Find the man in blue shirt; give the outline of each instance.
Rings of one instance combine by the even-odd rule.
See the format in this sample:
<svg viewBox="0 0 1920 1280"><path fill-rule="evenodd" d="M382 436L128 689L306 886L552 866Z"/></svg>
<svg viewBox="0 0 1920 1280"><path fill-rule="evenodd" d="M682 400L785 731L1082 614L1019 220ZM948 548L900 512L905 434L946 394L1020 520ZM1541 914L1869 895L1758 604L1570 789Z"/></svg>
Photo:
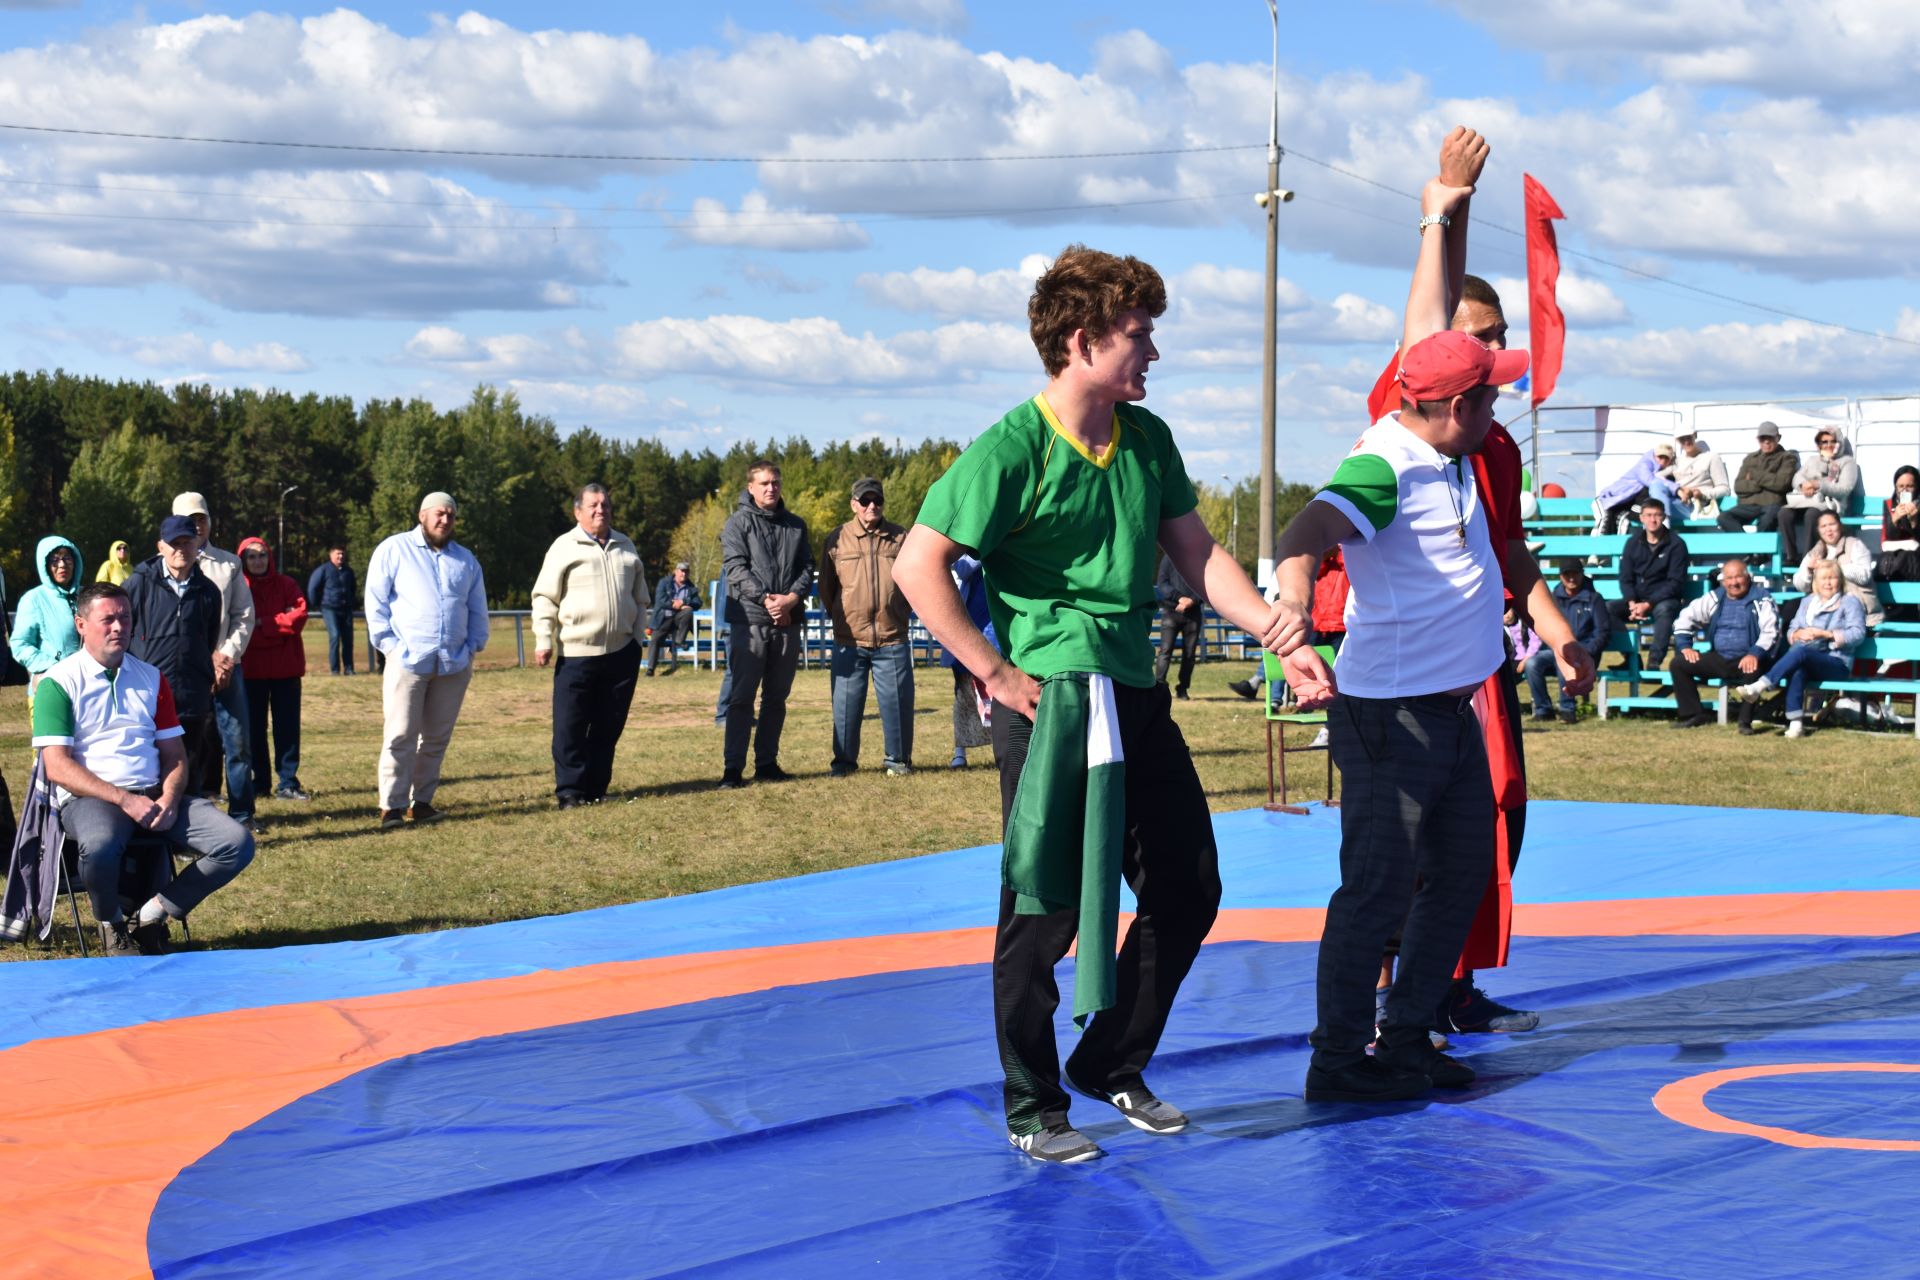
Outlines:
<svg viewBox="0 0 1920 1280"><path fill-rule="evenodd" d="M416 529L387 538L377 547L368 566L365 605L370 645L387 657L383 689L385 736L379 765L380 829L436 821L443 815L433 805L442 763L472 672L472 657L485 647L489 632L483 573L472 553L451 539L458 509L451 495L436 491L422 498Z"/></svg>
<svg viewBox="0 0 1920 1280"><path fill-rule="evenodd" d="M329 547L327 559L314 570L309 579L307 597L311 607L321 611L327 628L329 643L328 651L330 674L351 676L355 674L352 616L356 597L356 583L354 571L346 562L345 544L336 543Z"/></svg>

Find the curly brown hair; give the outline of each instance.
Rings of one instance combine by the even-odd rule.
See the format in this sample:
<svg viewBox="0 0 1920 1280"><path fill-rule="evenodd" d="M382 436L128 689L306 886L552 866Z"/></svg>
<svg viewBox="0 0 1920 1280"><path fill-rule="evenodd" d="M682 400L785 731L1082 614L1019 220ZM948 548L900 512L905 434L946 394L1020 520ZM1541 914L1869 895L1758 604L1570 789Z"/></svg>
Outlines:
<svg viewBox="0 0 1920 1280"><path fill-rule="evenodd" d="M1076 243L1065 247L1048 270L1037 279L1028 306L1031 338L1049 377L1057 376L1068 364L1067 340L1075 330L1083 330L1096 341L1115 327L1121 312L1140 307L1156 318L1166 310L1166 292L1163 279L1152 266L1134 257L1113 255Z"/></svg>

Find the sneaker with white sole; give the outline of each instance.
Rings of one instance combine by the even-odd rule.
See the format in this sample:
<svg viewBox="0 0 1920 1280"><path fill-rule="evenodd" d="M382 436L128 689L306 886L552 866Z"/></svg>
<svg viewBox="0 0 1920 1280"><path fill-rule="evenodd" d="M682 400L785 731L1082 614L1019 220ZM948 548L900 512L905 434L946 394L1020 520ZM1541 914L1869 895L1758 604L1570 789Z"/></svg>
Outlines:
<svg viewBox="0 0 1920 1280"><path fill-rule="evenodd" d="M1038 1161L1065 1164L1086 1162L1103 1157L1104 1151L1065 1122L1030 1134L1009 1134L1009 1143L1013 1148Z"/></svg>
<svg viewBox="0 0 1920 1280"><path fill-rule="evenodd" d="M1754 681L1734 688L1729 691L1731 697L1741 701L1760 701L1773 691L1774 686L1765 676Z"/></svg>
<svg viewBox="0 0 1920 1280"><path fill-rule="evenodd" d="M1790 739L1795 739L1808 736L1808 730L1804 719L1800 717L1794 717L1788 721L1784 736Z"/></svg>
<svg viewBox="0 0 1920 1280"><path fill-rule="evenodd" d="M1189 1125L1189 1118L1175 1107L1159 1099L1144 1084L1133 1090L1109 1092L1080 1085L1068 1077L1067 1082L1072 1088L1088 1097L1114 1106L1133 1127L1150 1133L1169 1134L1181 1132Z"/></svg>
<svg viewBox="0 0 1920 1280"><path fill-rule="evenodd" d="M1459 1033L1468 1034L1528 1032L1537 1028L1540 1021L1537 1013L1508 1007L1489 997L1468 979L1455 981L1440 1014L1444 1025Z"/></svg>

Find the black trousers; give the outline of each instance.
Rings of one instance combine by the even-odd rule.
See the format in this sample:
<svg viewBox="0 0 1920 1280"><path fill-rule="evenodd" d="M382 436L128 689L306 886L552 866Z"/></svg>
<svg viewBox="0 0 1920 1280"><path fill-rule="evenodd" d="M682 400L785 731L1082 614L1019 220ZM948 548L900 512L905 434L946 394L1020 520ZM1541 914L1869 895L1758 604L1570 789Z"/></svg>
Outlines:
<svg viewBox="0 0 1920 1280"><path fill-rule="evenodd" d="M693 609L669 611L660 627L655 628L647 646L644 666L651 671L656 667L663 648L673 669L678 667L678 650L687 643L694 622Z"/></svg>
<svg viewBox="0 0 1920 1280"><path fill-rule="evenodd" d="M1201 612L1197 606L1190 614L1173 609L1162 609L1160 621L1160 635L1155 668L1155 678L1158 683L1165 684L1175 643L1183 648L1177 687L1183 693L1189 689L1200 640L1202 624Z"/></svg>
<svg viewBox="0 0 1920 1280"><path fill-rule="evenodd" d="M1375 1030L1373 990L1386 942L1404 922L1400 961L1380 1035L1393 1047L1425 1037L1448 986L1492 869L1495 808L1484 742L1470 699L1442 695L1376 700L1343 693L1329 713L1331 752L1341 775L1341 885L1329 901L1317 968L1318 1023L1310 1037L1316 1066L1338 1069L1362 1058Z"/></svg>
<svg viewBox="0 0 1920 1280"><path fill-rule="evenodd" d="M1116 686L1116 703L1125 768L1126 838L1122 868L1139 906L1118 954L1115 1005L1092 1016L1066 1066L1074 1081L1112 1093L1137 1088L1167 1023L1174 999L1217 914L1222 889L1207 801L1182 734L1170 715L1170 694L1163 685L1148 689ZM1053 1020L1060 999L1053 968L1064 957L1076 934L1077 910L1041 915L1016 915L1014 895L1002 888L993 968L996 1033L1005 1077L1005 1105L1010 1132L1031 1133L1065 1121L1070 1100L1062 1087ZM1026 759L1033 723L998 703L992 711L992 732L1000 773L1004 827Z"/></svg>
<svg viewBox="0 0 1920 1280"><path fill-rule="evenodd" d="M626 724L635 687L641 651L637 639L610 654L556 658L553 692L553 748L557 796L575 796L588 801L602 800L608 788L617 744Z"/></svg>
<svg viewBox="0 0 1920 1280"><path fill-rule="evenodd" d="M1751 674L1740 671L1738 664L1739 658L1707 650L1691 661L1678 653L1670 667L1677 713L1680 718L1689 718L1703 714L1704 708L1695 681L1704 678L1715 678L1734 684L1742 684L1758 678L1765 670L1764 663ZM1738 723L1743 726L1751 724L1756 707L1755 703L1743 701L1737 703Z"/></svg>
<svg viewBox="0 0 1920 1280"><path fill-rule="evenodd" d="M204 795L203 787L211 785L217 790L217 781L220 777L223 757L212 711L211 706L203 716L178 716L184 733L182 739L187 769L186 796Z"/></svg>
<svg viewBox="0 0 1920 1280"><path fill-rule="evenodd" d="M1763 505L1748 503L1743 503L1724 509L1717 518L1717 525L1722 531L1741 532L1747 523L1753 523L1757 532L1775 531L1779 526L1781 512L1786 508L1781 504Z"/></svg>

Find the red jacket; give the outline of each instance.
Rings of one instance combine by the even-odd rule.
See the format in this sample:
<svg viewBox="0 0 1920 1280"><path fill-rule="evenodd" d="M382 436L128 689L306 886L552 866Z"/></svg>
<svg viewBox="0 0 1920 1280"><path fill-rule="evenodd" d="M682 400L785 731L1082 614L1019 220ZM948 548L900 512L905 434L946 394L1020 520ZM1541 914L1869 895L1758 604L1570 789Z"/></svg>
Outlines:
<svg viewBox="0 0 1920 1280"><path fill-rule="evenodd" d="M1314 585L1311 618L1312 627L1316 633L1345 632L1344 609L1350 589L1348 575L1345 569L1343 552L1336 546L1322 559Z"/></svg>
<svg viewBox="0 0 1920 1280"><path fill-rule="evenodd" d="M308 603L298 583L292 577L276 572L270 550L267 573L245 575L254 600L255 624L241 663L244 676L251 679L302 678L307 670L302 633L308 614ZM242 555L250 548L268 549L262 538L251 537L242 541L236 551Z"/></svg>

